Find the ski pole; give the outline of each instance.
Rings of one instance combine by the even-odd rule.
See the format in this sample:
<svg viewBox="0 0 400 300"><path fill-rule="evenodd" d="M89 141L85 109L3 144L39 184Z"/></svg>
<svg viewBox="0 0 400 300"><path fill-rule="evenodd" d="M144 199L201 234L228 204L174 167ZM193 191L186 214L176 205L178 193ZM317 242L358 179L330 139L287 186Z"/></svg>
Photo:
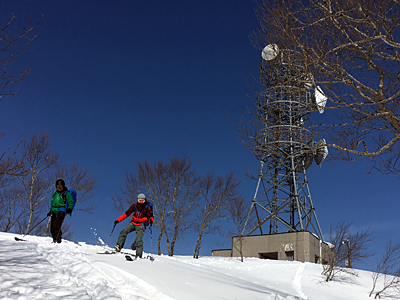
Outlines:
<svg viewBox="0 0 400 300"><path fill-rule="evenodd" d="M108 243L116 226L116 224L114 224L113 228L107 241L106 246L108 246Z"/></svg>
<svg viewBox="0 0 400 300"><path fill-rule="evenodd" d="M152 224L150 225L150 229L151 243L151 261L153 261L154 260L152 250Z"/></svg>
<svg viewBox="0 0 400 300"><path fill-rule="evenodd" d="M48 216L47 216L32 228L24 235L23 235L22 239L23 238L27 235L35 228L45 220ZM15 240L20 241L25 241L25 240L15 237Z"/></svg>
<svg viewBox="0 0 400 300"><path fill-rule="evenodd" d="M24 236L28 234L40 224L46 219L49 217L47 216L43 219L37 224L27 232Z"/></svg>

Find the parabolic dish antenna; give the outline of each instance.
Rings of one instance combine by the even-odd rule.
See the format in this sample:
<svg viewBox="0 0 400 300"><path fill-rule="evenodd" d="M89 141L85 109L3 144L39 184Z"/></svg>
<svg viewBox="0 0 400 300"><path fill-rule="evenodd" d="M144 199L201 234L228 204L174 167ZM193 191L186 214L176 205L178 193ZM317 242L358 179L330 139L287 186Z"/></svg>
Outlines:
<svg viewBox="0 0 400 300"><path fill-rule="evenodd" d="M308 170L311 165L313 160L313 156L312 153L305 153L295 159L295 172L303 172L304 170Z"/></svg>
<svg viewBox="0 0 400 300"><path fill-rule="evenodd" d="M316 149L314 159L317 165L321 165L325 158L327 157L328 153L328 149L326 145L326 140L324 139L320 139L316 145Z"/></svg>
<svg viewBox="0 0 400 300"><path fill-rule="evenodd" d="M278 45L274 44L268 44L262 51L262 58L267 61L272 60L279 54L279 49Z"/></svg>
<svg viewBox="0 0 400 300"><path fill-rule="evenodd" d="M318 111L322 114L324 111L325 105L326 107L327 98L322 91L322 90L318 85L315 90L315 98L317 106Z"/></svg>
<svg viewBox="0 0 400 300"><path fill-rule="evenodd" d="M312 87L314 80L313 74L309 73L305 76L304 81L304 86L309 89Z"/></svg>

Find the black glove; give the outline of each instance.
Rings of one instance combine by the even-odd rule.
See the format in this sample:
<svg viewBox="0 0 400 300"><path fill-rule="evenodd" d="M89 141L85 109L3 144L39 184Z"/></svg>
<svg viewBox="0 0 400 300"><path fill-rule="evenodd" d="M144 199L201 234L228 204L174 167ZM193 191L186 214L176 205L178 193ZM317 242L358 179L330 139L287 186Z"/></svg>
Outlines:
<svg viewBox="0 0 400 300"><path fill-rule="evenodd" d="M70 213L68 214L72 213L72 209L68 208L66 209L66 213Z"/></svg>
<svg viewBox="0 0 400 300"><path fill-rule="evenodd" d="M150 218L149 223L152 224L153 224L153 218Z"/></svg>
<svg viewBox="0 0 400 300"><path fill-rule="evenodd" d="M51 216L52 212L53 211L49 211L47 215L47 217Z"/></svg>
<svg viewBox="0 0 400 300"><path fill-rule="evenodd" d="M120 221L116 220L114 222L114 226L116 226L119 222Z"/></svg>

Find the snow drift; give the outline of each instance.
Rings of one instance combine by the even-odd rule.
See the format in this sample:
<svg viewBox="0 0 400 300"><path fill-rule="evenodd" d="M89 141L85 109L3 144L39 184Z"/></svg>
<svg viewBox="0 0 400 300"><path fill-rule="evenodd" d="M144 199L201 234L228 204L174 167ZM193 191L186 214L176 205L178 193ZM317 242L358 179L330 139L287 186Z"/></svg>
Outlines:
<svg viewBox="0 0 400 300"><path fill-rule="evenodd" d="M16 234L0 233L0 299L43 299L97 299L135 299L139 300L156 299L177 299L186 300L205 299L209 300L216 299L286 299L290 300L301 299L327 300L332 299L373 299L368 297L372 282L370 271L359 271L359 277L342 276L327 284L321 274L322 266L316 264L284 261L263 260L251 258L246 259L242 264L238 258L201 257L197 259L187 256L159 256L145 253L145 257L154 257L154 259L142 259L131 262L125 260L122 254L106 254L102 246L64 241L60 244L53 244L51 238L31 236L24 237L27 241L15 241ZM134 250L123 250L134 255Z"/></svg>

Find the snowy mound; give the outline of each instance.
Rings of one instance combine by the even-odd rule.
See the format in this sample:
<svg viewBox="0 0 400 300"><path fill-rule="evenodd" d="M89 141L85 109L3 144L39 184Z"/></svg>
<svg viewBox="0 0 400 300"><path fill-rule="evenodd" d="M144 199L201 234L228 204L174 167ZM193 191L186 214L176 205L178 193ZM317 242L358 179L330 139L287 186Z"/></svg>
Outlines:
<svg viewBox="0 0 400 300"><path fill-rule="evenodd" d="M313 299L318 300L341 299L346 300L369 299L368 294L371 288L372 280L369 272L359 270L359 277L343 277L339 280L327 283L321 274L322 267L317 264L282 261L247 259L242 263L236 258L203 257L196 260L187 256L177 256L171 257L153 255L154 259L142 259L131 262L126 260L122 254L105 254L105 249L101 246L65 241L60 244L53 244L50 238L31 236L25 237L26 241L15 241L16 234L0 233L0 299L17 299L21 300L46 299L84 299L136 299L140 300L155 299L178 299L183 300L206 299L260 299L265 300L274 299ZM145 257L153 257L145 252ZM134 254L132 250L125 251Z"/></svg>

